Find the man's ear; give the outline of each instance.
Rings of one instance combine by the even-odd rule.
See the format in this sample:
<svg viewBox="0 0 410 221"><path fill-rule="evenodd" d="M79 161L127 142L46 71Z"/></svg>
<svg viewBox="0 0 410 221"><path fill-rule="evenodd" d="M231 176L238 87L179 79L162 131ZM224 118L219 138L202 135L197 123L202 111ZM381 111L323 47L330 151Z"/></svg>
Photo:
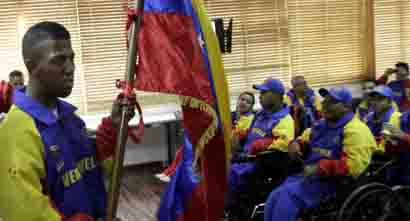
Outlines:
<svg viewBox="0 0 410 221"><path fill-rule="evenodd" d="M39 71L35 69L38 68L38 63L36 62L32 59L25 59L24 62L28 71L28 75L31 76L29 75L34 75Z"/></svg>
<svg viewBox="0 0 410 221"><path fill-rule="evenodd" d="M34 65L35 67L33 60L31 59L27 59L29 58L25 59L24 58L24 62L28 71L28 72L30 75L33 69L34 71Z"/></svg>

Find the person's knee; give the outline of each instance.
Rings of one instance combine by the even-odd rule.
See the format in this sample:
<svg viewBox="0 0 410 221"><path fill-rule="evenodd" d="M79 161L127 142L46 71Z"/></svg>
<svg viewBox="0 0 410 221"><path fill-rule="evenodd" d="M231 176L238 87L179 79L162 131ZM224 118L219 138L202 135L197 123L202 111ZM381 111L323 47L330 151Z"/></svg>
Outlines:
<svg viewBox="0 0 410 221"><path fill-rule="evenodd" d="M274 204L274 202L281 201L284 197L288 197L289 195L289 191L287 185L281 185L273 190L270 194L267 201L268 204Z"/></svg>

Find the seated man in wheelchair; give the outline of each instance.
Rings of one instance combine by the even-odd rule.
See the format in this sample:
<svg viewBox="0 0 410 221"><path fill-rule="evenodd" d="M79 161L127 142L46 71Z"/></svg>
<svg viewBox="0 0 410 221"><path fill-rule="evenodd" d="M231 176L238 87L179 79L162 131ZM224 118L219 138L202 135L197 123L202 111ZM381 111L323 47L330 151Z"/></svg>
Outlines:
<svg viewBox="0 0 410 221"><path fill-rule="evenodd" d="M395 193L392 201L390 215L392 217L397 217L393 220L403 219L406 220L410 219L410 111L402 114L397 124L392 124L388 123L384 124L382 133L384 142L384 147L387 154L393 156L396 161L394 165L387 170L387 180L389 185L393 186L392 189Z"/></svg>
<svg viewBox="0 0 410 221"><path fill-rule="evenodd" d="M243 147L236 147L236 152L233 157L233 163L231 164L229 178L229 190L227 196L226 209L234 208L240 193L247 191L247 185L250 177L255 170L255 164L252 162L239 162L237 161L245 156L254 155L257 153L269 149L275 149L281 151L287 152L287 148L290 141L294 139L294 124L293 120L289 114L289 107L283 102L283 98L285 91L283 84L278 80L274 79L268 79L262 84L253 86L255 89L260 91L260 102L263 109L256 114L247 135Z"/></svg>
<svg viewBox="0 0 410 221"><path fill-rule="evenodd" d="M304 130L311 127L313 123L320 119L320 114L321 106L319 98L315 94L315 93L308 85L304 77L302 76L294 76L291 81L292 87L287 94L286 101L290 107L292 116L295 122L295 135L298 136L302 134Z"/></svg>
<svg viewBox="0 0 410 221"><path fill-rule="evenodd" d="M402 115L400 112L396 111L393 105L393 99L394 95L392 90L389 87L381 85L376 87L370 94L369 102L373 109L373 112L366 117L366 122L378 142L378 150L385 152L389 155L396 159L394 166L388 168L387 173L387 180L390 185L410 185L410 154L406 150L410 144L410 114L406 113Z"/></svg>
<svg viewBox="0 0 410 221"><path fill-rule="evenodd" d="M397 161L395 167L389 168L388 173L388 180L391 185L410 185L410 111L402 114L397 124L384 123L382 132L384 140L384 146L386 153L394 156Z"/></svg>
<svg viewBox="0 0 410 221"><path fill-rule="evenodd" d="M393 91L389 87L382 85L376 87L369 93L368 97L368 105L372 107L372 112L365 117L364 121L370 129L378 144L378 150L384 152L385 147L384 146L386 141L383 137L382 131L383 129L383 125L388 124L398 128L400 127L400 121L401 113L395 110L393 106Z"/></svg>
<svg viewBox="0 0 410 221"><path fill-rule="evenodd" d="M322 111L324 119L315 124L310 130L306 130L303 135L289 146L289 150L290 154L297 154L305 152L305 156L303 173L291 176L282 184L271 192L265 205L264 221L296 221L299 213L305 209L317 207L322 197L331 195L335 193L337 184L337 177L344 177L349 176L356 177L363 173L370 163L371 157L377 145L375 140L368 127L356 117L355 118L351 108L352 98L351 92L345 88L333 88L329 90L322 89L318 92L325 98L322 104Z"/></svg>

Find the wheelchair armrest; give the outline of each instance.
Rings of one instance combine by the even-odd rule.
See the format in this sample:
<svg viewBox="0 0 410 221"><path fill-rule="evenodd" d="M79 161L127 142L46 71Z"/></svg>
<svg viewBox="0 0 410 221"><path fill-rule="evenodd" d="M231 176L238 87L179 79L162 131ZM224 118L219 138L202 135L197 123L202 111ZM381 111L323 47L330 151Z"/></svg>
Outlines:
<svg viewBox="0 0 410 221"><path fill-rule="evenodd" d="M256 157L256 155L251 155L246 153L242 151L237 151L233 156L231 160L232 163L244 163L251 162L255 161Z"/></svg>
<svg viewBox="0 0 410 221"><path fill-rule="evenodd" d="M274 149L270 149L268 150L267 150L260 152L255 155L251 155L254 159L259 160L271 160L275 161L278 160L283 160L288 158L289 156L287 152L285 152L278 150Z"/></svg>
<svg viewBox="0 0 410 221"><path fill-rule="evenodd" d="M323 177L322 179L325 181L333 183L336 185L336 189L339 190L348 190L355 187L359 182L359 177L345 176L332 176L330 177Z"/></svg>
<svg viewBox="0 0 410 221"><path fill-rule="evenodd" d="M358 181L359 180L358 177L346 176L341 176L343 177L338 177L337 180L337 185L343 187L350 187L355 185Z"/></svg>
<svg viewBox="0 0 410 221"><path fill-rule="evenodd" d="M278 150L272 149L268 150L270 149L263 151L262 151L258 153L255 155L253 156L257 157L260 156L258 157L265 156L270 154L274 154L280 152L278 153L283 153L283 152Z"/></svg>

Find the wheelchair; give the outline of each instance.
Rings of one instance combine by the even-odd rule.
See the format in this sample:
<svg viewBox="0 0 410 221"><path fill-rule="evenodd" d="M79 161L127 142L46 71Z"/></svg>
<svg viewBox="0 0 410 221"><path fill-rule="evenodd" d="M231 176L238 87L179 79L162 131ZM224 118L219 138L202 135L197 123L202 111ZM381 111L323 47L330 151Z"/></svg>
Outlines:
<svg viewBox="0 0 410 221"><path fill-rule="evenodd" d="M386 169L395 162L381 155L374 155L370 164L366 171L360 176L356 178L348 177L340 177L336 178L337 191L333 196L324 197L318 207L305 210L300 217L302 221L387 221L385 214L391 214L391 207L385 206L394 199L394 193L391 187L386 184Z"/></svg>
<svg viewBox="0 0 410 221"><path fill-rule="evenodd" d="M397 205L393 204L395 197L394 192L391 187L385 184L385 174L386 168L390 166L392 162L382 156L375 155L367 170L358 178L347 177L327 178L325 179L335 179L338 191L333 195L324 197L316 208L307 209L301 213L298 220L305 221L389 221L393 216L391 211L397 211ZM264 205L267 195L264 200L254 204L252 212L248 220L253 221L263 221ZM410 186L406 191L410 194Z"/></svg>
<svg viewBox="0 0 410 221"><path fill-rule="evenodd" d="M384 209L386 212L382 219L379 219L383 221L397 220L401 219L402 220L410 220L410 186L408 180L404 181L404 180L399 181L394 179L388 180L392 185L393 196L390 200L386 205ZM402 168L403 171L409 171L410 168ZM408 174L404 175L408 177Z"/></svg>
<svg viewBox="0 0 410 221"><path fill-rule="evenodd" d="M276 150L272 150L259 153L256 155L245 155L240 159L233 162L255 162L255 171L248 178L247 192L240 193L237 207L232 211L230 211L226 218L227 221L242 221L255 220L260 211L259 210L263 208L263 204L267 197L274 188L278 186L291 174L301 170L301 166L303 165L290 159L288 153Z"/></svg>

